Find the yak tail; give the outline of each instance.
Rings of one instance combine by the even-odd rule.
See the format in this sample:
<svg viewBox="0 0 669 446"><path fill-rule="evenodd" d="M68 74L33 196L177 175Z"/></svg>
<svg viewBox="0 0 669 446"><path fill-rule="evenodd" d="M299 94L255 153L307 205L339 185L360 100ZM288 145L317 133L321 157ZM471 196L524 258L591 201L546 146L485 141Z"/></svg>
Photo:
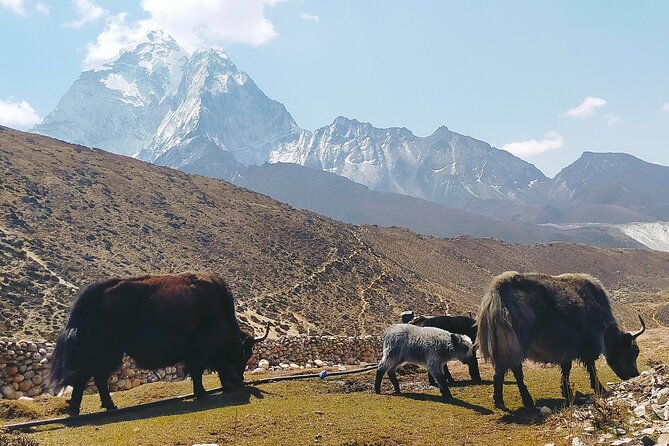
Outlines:
<svg viewBox="0 0 669 446"><path fill-rule="evenodd" d="M501 294L510 292L512 276L503 276L497 278L485 295L482 302L477 321L478 327L478 340L479 348L484 358L491 361L496 368L501 367L505 369L521 363L524 357L520 342L517 334L513 327L509 310L504 304Z"/></svg>
<svg viewBox="0 0 669 446"><path fill-rule="evenodd" d="M53 390L54 394L57 394L63 389L70 384L70 381L76 370L75 363L75 353L77 349L78 335L76 328L67 328L58 336L55 348L53 353L49 376L49 382Z"/></svg>

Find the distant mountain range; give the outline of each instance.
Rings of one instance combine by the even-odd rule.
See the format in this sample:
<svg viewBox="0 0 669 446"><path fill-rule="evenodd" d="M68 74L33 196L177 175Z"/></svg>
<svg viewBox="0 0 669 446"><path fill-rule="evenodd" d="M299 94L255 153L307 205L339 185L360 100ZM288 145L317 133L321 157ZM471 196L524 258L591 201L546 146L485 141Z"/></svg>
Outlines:
<svg viewBox="0 0 669 446"><path fill-rule="evenodd" d="M289 163L265 164L261 166L249 166L244 177L237 184L298 208L312 211L342 221L355 224L372 224L389 227L394 226L406 228L419 233L442 237L453 237L464 233L477 237L491 237L512 242L527 243L539 243L555 241L590 244L607 247L623 247L638 248L644 245L614 226L589 225L565 227L506 221L455 208L450 208L442 204L401 194L375 191L341 176Z"/></svg>
<svg viewBox="0 0 669 446"><path fill-rule="evenodd" d="M301 207L307 207L344 221L401 226L436 235L467 233L525 242L567 240L617 246L620 234L592 235L592 228L586 228L587 236L532 225L554 223L620 223L669 220L669 167L650 164L625 153L586 153L551 180L531 164L484 142L441 127L428 137L418 137L406 128L381 128L340 116L333 123L312 132L300 128L282 104L267 97L247 74L238 70L223 50L200 50L189 54L164 32L154 31L135 47L102 66L82 73L43 122L34 128L35 132L84 145L93 146L153 163L231 181ZM309 169L264 166L265 162L297 164ZM328 174L335 174L368 187L363 189ZM411 196L411 200L378 192Z"/></svg>

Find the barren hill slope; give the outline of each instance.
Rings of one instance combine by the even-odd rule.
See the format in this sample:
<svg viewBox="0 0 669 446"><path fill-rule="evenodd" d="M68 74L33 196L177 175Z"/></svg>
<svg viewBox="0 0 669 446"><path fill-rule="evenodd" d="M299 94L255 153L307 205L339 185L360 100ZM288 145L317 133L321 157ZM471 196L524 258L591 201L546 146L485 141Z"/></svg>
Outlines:
<svg viewBox="0 0 669 446"><path fill-rule="evenodd" d="M68 306L81 286L112 275L206 270L218 273L229 281L243 318L257 327L264 320L276 320L279 333L295 332L360 334L378 332L405 308L434 313L475 309L479 296L492 275L505 269L536 269L549 272L584 271L599 275L617 296L626 297L620 308L624 314L637 297L667 303L659 293L669 291L669 254L650 251L596 249L583 245L554 244L534 246L515 245L487 239L434 239L399 230L352 226L294 208L219 180L187 174L99 150L67 144L50 138L0 127L0 332L8 335L50 338L62 327Z"/></svg>

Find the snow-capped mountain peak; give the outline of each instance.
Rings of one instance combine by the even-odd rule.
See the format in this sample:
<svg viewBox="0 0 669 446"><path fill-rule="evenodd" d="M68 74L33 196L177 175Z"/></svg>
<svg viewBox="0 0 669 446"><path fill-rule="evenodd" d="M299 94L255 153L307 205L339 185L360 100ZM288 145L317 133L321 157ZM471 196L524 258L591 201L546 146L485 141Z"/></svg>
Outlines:
<svg viewBox="0 0 669 446"><path fill-rule="evenodd" d="M72 142L98 147L125 155L134 155L150 143L159 124L168 110L182 78L183 69L188 60L188 54L173 38L161 31L152 31L131 48L122 52L114 59L97 68L84 71L60 100L57 106L33 131Z"/></svg>

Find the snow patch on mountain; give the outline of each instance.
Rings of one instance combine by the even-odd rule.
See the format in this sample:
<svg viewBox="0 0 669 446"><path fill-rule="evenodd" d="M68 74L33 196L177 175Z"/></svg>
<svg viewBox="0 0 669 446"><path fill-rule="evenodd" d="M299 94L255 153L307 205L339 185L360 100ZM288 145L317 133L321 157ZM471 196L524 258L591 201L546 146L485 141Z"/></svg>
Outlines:
<svg viewBox="0 0 669 446"><path fill-rule="evenodd" d="M648 223L633 223L620 226L621 231L626 235L651 249L661 251L669 252L669 222L650 222Z"/></svg>
<svg viewBox="0 0 669 446"><path fill-rule="evenodd" d="M120 99L131 105L138 107L144 106L147 102L138 89L137 84L128 82L121 74L112 73L100 80L107 88L121 92L121 93L125 99Z"/></svg>

